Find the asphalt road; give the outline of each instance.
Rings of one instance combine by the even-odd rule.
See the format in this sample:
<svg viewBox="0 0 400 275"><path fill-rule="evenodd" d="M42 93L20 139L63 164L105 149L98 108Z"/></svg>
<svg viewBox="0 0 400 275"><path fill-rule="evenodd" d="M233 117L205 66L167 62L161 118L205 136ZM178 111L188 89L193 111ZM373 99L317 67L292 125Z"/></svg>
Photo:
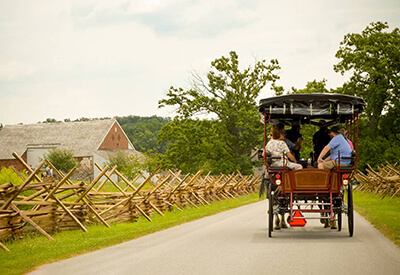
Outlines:
<svg viewBox="0 0 400 275"><path fill-rule="evenodd" d="M267 199L259 202L188 223L121 244L80 256L41 267L32 274L171 274L353 274L400 274L400 249L390 242L365 220L356 213L355 218L354 237L348 237L347 216L343 218L343 227L341 232L329 228L324 229L318 220L309 220L304 228L291 228L273 232L273 237L268 239L267 208Z"/></svg>

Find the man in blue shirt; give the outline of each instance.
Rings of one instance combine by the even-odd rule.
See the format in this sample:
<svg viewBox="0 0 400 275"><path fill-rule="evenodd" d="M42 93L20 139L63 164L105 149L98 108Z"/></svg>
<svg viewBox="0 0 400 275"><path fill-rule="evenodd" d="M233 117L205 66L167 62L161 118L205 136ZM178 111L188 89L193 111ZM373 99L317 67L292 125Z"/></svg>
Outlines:
<svg viewBox="0 0 400 275"><path fill-rule="evenodd" d="M330 131L331 140L323 149L320 154L318 158L318 169L331 169L335 168L337 163L339 163L338 155L340 150L340 157L351 157L352 150L348 142L340 133L340 128L337 126L333 126ZM350 159L342 160L341 158L340 163L342 165L350 165ZM325 155L330 151L330 158L329 156L324 159Z"/></svg>

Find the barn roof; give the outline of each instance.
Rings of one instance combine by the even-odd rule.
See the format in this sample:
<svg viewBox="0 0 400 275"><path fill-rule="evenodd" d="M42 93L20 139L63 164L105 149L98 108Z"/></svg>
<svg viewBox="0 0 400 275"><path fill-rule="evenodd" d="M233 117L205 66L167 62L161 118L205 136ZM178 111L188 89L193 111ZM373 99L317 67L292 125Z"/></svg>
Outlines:
<svg viewBox="0 0 400 275"><path fill-rule="evenodd" d="M21 156L28 148L49 147L59 147L72 149L76 157L80 157L91 156L99 147L110 130L114 123L119 123L114 119L106 119L104 120L95 120L80 122L68 122L42 123L22 125L6 125L0 132L0 159L13 159L12 153L15 152Z"/></svg>

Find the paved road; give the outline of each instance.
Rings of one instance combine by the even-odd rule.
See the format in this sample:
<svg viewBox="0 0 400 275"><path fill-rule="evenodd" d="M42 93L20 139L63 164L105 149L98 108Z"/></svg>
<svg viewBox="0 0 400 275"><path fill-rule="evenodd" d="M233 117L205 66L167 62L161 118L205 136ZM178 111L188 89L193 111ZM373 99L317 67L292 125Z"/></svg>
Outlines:
<svg viewBox="0 0 400 275"><path fill-rule="evenodd" d="M118 245L56 263L40 267L34 274L203 274L365 274L400 274L400 250L383 236L371 225L356 213L355 218L355 229L353 238L348 237L347 217L344 217L344 227L341 232L325 228L316 220L309 220L305 228L291 228L274 232L272 238L268 238L267 221L267 200L188 223Z"/></svg>

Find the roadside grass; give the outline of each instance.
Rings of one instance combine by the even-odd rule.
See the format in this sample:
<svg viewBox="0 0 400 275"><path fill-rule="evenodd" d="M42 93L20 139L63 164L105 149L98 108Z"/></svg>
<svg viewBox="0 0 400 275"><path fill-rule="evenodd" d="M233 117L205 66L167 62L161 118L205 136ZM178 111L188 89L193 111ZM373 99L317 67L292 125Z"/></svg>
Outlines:
<svg viewBox="0 0 400 275"><path fill-rule="evenodd" d="M376 195L368 193L354 192L354 204L355 210L367 220L378 230L400 248L400 198L391 198L393 199L387 197L382 199Z"/></svg>
<svg viewBox="0 0 400 275"><path fill-rule="evenodd" d="M78 230L61 232L53 235L54 241L51 241L44 237L36 235L12 242L4 243L10 250L10 252L0 251L0 274L25 274L35 269L35 267L65 259L117 244L188 222L208 216L241 206L259 201L258 194L253 194L232 199L213 203L209 206L203 206L187 208L182 211L175 210L165 212L163 217L157 214L152 215L152 222L147 221L145 218L139 218L138 222L130 223L112 224L111 228L107 228L103 225L92 225L87 227L88 231L87 233Z"/></svg>

